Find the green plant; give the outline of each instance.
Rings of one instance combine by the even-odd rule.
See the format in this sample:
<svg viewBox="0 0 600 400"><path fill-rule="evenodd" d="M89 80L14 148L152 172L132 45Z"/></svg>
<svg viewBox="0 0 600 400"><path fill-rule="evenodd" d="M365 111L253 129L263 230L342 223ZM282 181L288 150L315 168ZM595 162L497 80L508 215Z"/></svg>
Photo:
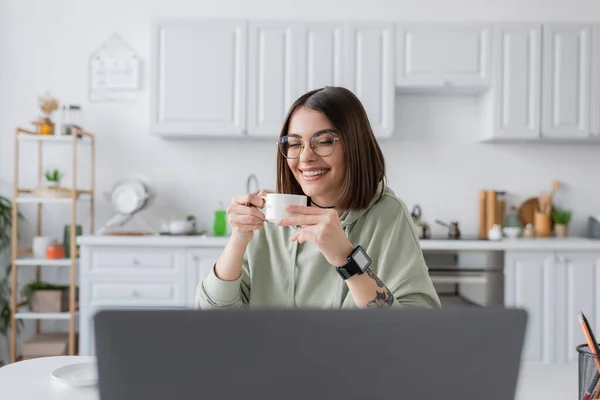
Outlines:
<svg viewBox="0 0 600 400"><path fill-rule="evenodd" d="M11 272L11 263L5 267L5 275L0 281L0 335L7 337L11 324L11 286L10 282ZM12 202L5 197L0 196L0 254L9 247L11 238L11 230L13 221L12 216ZM23 321L19 320L17 327L18 332L23 325ZM17 213L18 218L22 217L21 213Z"/></svg>
<svg viewBox="0 0 600 400"><path fill-rule="evenodd" d="M186 219L188 222L195 221L196 219L194 215L187 215Z"/></svg>
<svg viewBox="0 0 600 400"><path fill-rule="evenodd" d="M573 213L569 210L557 208L553 209L553 210L551 215L554 222L556 224L568 225L570 221L572 214Z"/></svg>
<svg viewBox="0 0 600 400"><path fill-rule="evenodd" d="M68 290L70 286L66 285L57 285L42 281L33 281L24 286L21 291L21 294L24 300L29 304L33 295L36 291L43 290Z"/></svg>
<svg viewBox="0 0 600 400"><path fill-rule="evenodd" d="M63 176L58 169L49 169L45 171L44 176L48 182L60 182Z"/></svg>

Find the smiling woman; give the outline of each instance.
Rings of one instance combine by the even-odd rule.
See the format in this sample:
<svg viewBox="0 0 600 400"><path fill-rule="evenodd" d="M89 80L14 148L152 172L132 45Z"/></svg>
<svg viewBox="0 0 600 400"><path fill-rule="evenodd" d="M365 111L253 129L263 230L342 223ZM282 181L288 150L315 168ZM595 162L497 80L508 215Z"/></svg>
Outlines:
<svg viewBox="0 0 600 400"><path fill-rule="evenodd" d="M273 223L265 221L263 191L256 195L248 194L234 198L227 210L232 230L231 238L210 274L199 283L196 295L197 308L252 306L268 307L369 308L407 306L439 307L440 303L432 283L405 204L386 185L384 159L361 102L350 90L338 87L327 87L306 93L293 104L286 117L277 145L277 192L309 196L311 205L287 206L290 216Z"/></svg>

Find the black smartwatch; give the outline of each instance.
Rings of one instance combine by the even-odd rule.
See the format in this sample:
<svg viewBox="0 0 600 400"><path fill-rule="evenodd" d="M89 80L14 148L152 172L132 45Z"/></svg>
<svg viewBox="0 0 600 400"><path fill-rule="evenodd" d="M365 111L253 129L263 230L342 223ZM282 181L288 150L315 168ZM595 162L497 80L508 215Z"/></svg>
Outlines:
<svg viewBox="0 0 600 400"><path fill-rule="evenodd" d="M361 246L357 246L351 253L347 258L347 262L344 266L338 267L336 269L339 275L345 280L355 275L362 275L367 269L371 264L371 260L364 250Z"/></svg>

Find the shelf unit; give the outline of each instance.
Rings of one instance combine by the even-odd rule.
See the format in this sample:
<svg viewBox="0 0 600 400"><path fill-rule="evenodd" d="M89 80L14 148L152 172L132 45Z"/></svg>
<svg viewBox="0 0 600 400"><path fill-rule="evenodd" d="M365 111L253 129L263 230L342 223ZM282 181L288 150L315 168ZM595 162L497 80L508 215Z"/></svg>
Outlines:
<svg viewBox="0 0 600 400"><path fill-rule="evenodd" d="M15 133L14 148L14 178L12 214L13 219L11 241L11 260L12 264L11 275L11 321L10 344L10 363L17 361L17 341L16 320L36 320L36 333L40 334L40 320L69 320L68 339L68 355L75 355L75 320L78 315L78 304L75 299L76 289L76 268L78 264L76 241L77 205L88 203L90 210L90 232L94 231L95 158L95 136L89 132L73 129L73 135L67 136L41 135L25 129L17 128ZM25 204L37 204L37 219L36 234L41 235L42 231L41 218L44 204L71 206L70 239L69 258L57 259L36 259L31 256L31 249L27 248L23 249L18 249L18 228L17 219L19 206ZM72 146L72 183L70 198L57 198L39 197L35 195L32 189L19 187L19 143L25 141L36 142L38 155L38 186L42 186L43 178L43 148L45 143L59 143ZM17 302L18 276L19 268L35 267L36 281L41 279L41 267L66 267L70 268L69 297L69 311L57 313L35 313L20 308L26 305L24 301ZM91 173L90 188L83 190L78 188L77 181L77 167L78 155L80 144L89 147L90 151Z"/></svg>

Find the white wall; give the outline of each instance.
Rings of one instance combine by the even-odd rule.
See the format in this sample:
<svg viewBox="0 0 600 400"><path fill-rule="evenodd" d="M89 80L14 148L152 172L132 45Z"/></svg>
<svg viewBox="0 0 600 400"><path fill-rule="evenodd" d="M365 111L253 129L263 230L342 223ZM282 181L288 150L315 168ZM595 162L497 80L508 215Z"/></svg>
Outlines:
<svg viewBox="0 0 600 400"><path fill-rule="evenodd" d="M262 187L274 188L276 150L271 141L201 141L167 142L148 134L149 100L147 73L150 49L150 21L156 17L209 17L392 20L600 21L600 2L593 0L471 0L369 0L310 0L298 1L264 0L259 1L237 0L202 1L188 0L151 1L141 0L37 0L2 0L0 4L0 193L10 194L13 181L13 134L15 127L31 127L30 121L38 115L37 97L49 89L62 102L83 104L85 128L97 134L97 190L106 191L119 179L134 175L148 177L159 196L146 218L153 221L177 215L196 214L202 227L210 229L213 211L221 200L226 205L232 196L244 193L248 172L257 173ZM574 209L573 233L583 234L586 216L600 213L600 187L597 176L600 166L600 146L568 145L486 145L477 143L483 124L478 99L470 97L398 96L395 138L383 143L391 185L411 208L416 202L422 206L425 219L432 222L435 218L460 221L463 234L477 233L477 192L483 188L508 189L516 203L550 188L552 180L559 179L566 188L556 197L559 202ZM119 33L144 59L143 89L138 100L128 103L89 103L87 95L87 58L113 33ZM44 232L62 238L63 213L52 207L44 222ZM102 223L111 215L106 201L99 197L96 209L97 222ZM35 177L34 158L25 158L21 163L27 176ZM58 165L64 154L56 151L47 156L47 165ZM29 220L23 228L32 233L34 225L32 207L24 209ZM444 233L444 228L434 227L434 233Z"/></svg>

